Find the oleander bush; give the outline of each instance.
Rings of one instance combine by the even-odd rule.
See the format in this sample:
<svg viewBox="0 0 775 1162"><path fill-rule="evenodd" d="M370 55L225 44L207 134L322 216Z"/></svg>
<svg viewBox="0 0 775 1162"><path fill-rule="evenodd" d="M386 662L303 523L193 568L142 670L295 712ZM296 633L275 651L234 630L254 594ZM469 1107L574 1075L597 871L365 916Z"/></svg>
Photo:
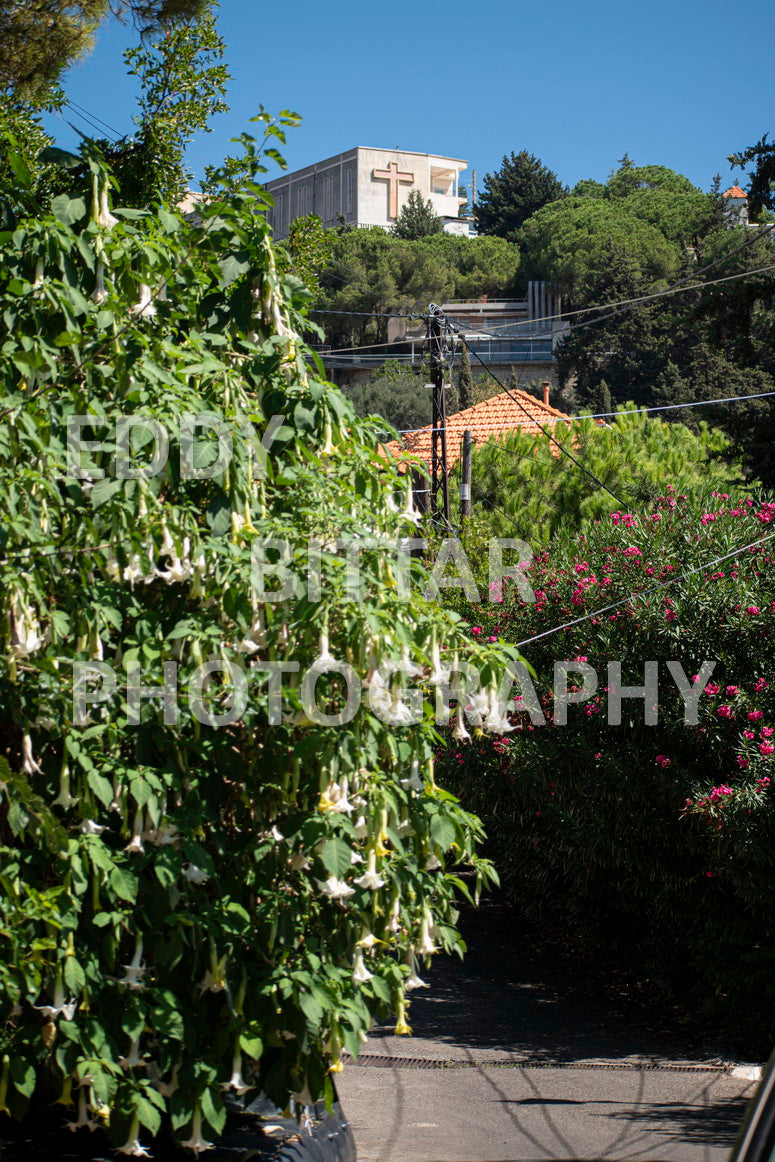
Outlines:
<svg viewBox="0 0 775 1162"><path fill-rule="evenodd" d="M4 513L0 533L0 740L0 1110L17 1118L45 1098L75 1109L73 1128L102 1126L122 1154L143 1156L164 1122L196 1154L225 1123L224 1097L262 1090L282 1107L328 1098L345 1049L354 1057L373 1019L395 1018L397 1032L408 1032L407 1002L425 960L438 949L463 949L455 924L457 895L493 877L476 850L481 824L433 781L435 726L429 703L416 724L400 693L402 665L424 682L441 646L471 648L455 616L424 596L423 566L415 562L410 595L401 594L392 563L396 539L416 527L400 476L380 452L374 423L358 419L340 392L315 374L313 357L297 338L307 292L283 271L265 224L261 188L251 182L200 205L193 221L165 205L142 211L110 205L111 176L88 145L71 173L87 172L89 187L60 195L34 215L22 210L0 238L0 484ZM363 681L364 702L349 718L338 658ZM475 644L472 653L492 678L504 664L505 651ZM343 546L360 550L362 590L351 591ZM315 542L319 595L306 588L309 543ZM317 702L305 696L301 677L315 663ZM170 453L156 462L162 432ZM208 421L191 436L192 416Z"/></svg>
<svg viewBox="0 0 775 1162"><path fill-rule="evenodd" d="M515 702L514 731L489 739L470 729L472 741L453 740L442 757L443 783L481 816L490 837L488 850L510 895L527 911L614 949L685 1005L749 1038L748 1046L769 1051L775 1031L775 904L771 884L775 861L775 669L772 661L775 629L775 503L766 499L713 494L700 506L670 490L643 514L618 512L584 525L581 534L558 534L524 571L536 595L533 603L521 600L516 582L507 582L480 605L457 604L469 621L473 640L516 643L536 672L533 716L526 709L530 688ZM643 712L656 701L623 698L621 726L608 724L616 676L609 680L608 662L621 662L621 684L642 687L648 660L658 665L658 719L646 726ZM697 681L697 723L685 725L683 702L667 662L680 662L686 683ZM577 704L562 706L555 699L553 669L562 660L583 668L566 678ZM586 696L583 666L594 668L598 686Z"/></svg>

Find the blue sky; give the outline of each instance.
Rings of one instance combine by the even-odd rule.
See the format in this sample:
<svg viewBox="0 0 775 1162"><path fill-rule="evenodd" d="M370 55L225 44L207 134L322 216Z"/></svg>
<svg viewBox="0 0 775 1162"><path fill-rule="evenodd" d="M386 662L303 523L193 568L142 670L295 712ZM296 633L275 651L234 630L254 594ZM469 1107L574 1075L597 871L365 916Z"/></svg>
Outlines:
<svg viewBox="0 0 775 1162"><path fill-rule="evenodd" d="M775 8L771 0L748 0L745 5L721 0L617 0L527 2L523 0L491 0L487 5L455 0L393 0L380 4L349 0L265 4L257 0L222 0L219 21L231 70L230 113L191 145L190 164L198 173L207 162L219 161L260 103L273 112L288 107L303 114L303 126L290 132L285 154L291 170L357 145L394 147L465 158L482 176L499 166L504 153L526 149L542 158L569 185L586 176L603 180L626 151L640 164L659 163L678 169L705 189L717 171L728 185L733 177L725 156L775 131L772 67ZM96 51L65 78L68 96L121 132L131 129L134 83L122 73L121 51L132 40L129 30L112 25L101 31ZM50 123L63 146L76 139L60 120Z"/></svg>

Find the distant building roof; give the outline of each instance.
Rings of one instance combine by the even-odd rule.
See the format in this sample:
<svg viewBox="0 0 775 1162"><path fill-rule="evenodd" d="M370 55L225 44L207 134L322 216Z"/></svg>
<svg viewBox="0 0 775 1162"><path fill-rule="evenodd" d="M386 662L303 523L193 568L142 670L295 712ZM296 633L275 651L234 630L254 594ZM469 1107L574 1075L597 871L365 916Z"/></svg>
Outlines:
<svg viewBox="0 0 775 1162"><path fill-rule="evenodd" d="M463 432L470 429L475 444L485 442L519 428L530 434L540 434L540 424L551 429L559 422L569 422L569 416L526 392L515 390L510 394L503 392L469 408L447 417L447 460L450 469L460 457ZM405 436L403 442L393 441L386 445L386 450L399 460L407 453L417 456L430 465L432 456L432 424L425 428Z"/></svg>
<svg viewBox="0 0 775 1162"><path fill-rule="evenodd" d="M747 199L747 193L737 185L734 185L722 193L724 198L734 198Z"/></svg>

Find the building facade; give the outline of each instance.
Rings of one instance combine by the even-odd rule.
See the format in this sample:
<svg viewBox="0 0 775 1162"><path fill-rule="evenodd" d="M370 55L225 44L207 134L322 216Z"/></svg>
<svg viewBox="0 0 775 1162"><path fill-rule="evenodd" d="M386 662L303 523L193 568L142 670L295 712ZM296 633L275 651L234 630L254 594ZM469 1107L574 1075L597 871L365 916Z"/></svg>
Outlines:
<svg viewBox="0 0 775 1162"><path fill-rule="evenodd" d="M435 212L444 222L444 229L454 233L472 233L469 219L459 219L460 206L467 200L459 195L459 176L467 167L467 161L437 155L366 147L357 147L333 157L265 183L275 202L267 217L278 240L287 238L293 219L311 214L318 215L326 227L334 227L343 221L353 226L379 226L386 230L392 227L412 190L417 190L424 200L430 200Z"/></svg>

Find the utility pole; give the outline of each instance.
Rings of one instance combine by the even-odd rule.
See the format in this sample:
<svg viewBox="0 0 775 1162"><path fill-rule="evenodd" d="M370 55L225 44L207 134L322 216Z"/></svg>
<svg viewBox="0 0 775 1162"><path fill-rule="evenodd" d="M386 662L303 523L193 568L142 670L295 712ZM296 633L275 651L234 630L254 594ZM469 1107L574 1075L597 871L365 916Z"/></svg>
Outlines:
<svg viewBox="0 0 775 1162"><path fill-rule="evenodd" d="M433 394L430 505L431 518L437 523L443 522L447 529L451 528L447 472L446 419L446 403L445 399L442 321L442 313L435 304L430 304L427 332L430 354L430 370Z"/></svg>
<svg viewBox="0 0 775 1162"><path fill-rule="evenodd" d="M472 449L473 443L471 430L465 430L463 434L462 451L462 471L460 487L460 510L461 520L470 516L471 510Z"/></svg>

